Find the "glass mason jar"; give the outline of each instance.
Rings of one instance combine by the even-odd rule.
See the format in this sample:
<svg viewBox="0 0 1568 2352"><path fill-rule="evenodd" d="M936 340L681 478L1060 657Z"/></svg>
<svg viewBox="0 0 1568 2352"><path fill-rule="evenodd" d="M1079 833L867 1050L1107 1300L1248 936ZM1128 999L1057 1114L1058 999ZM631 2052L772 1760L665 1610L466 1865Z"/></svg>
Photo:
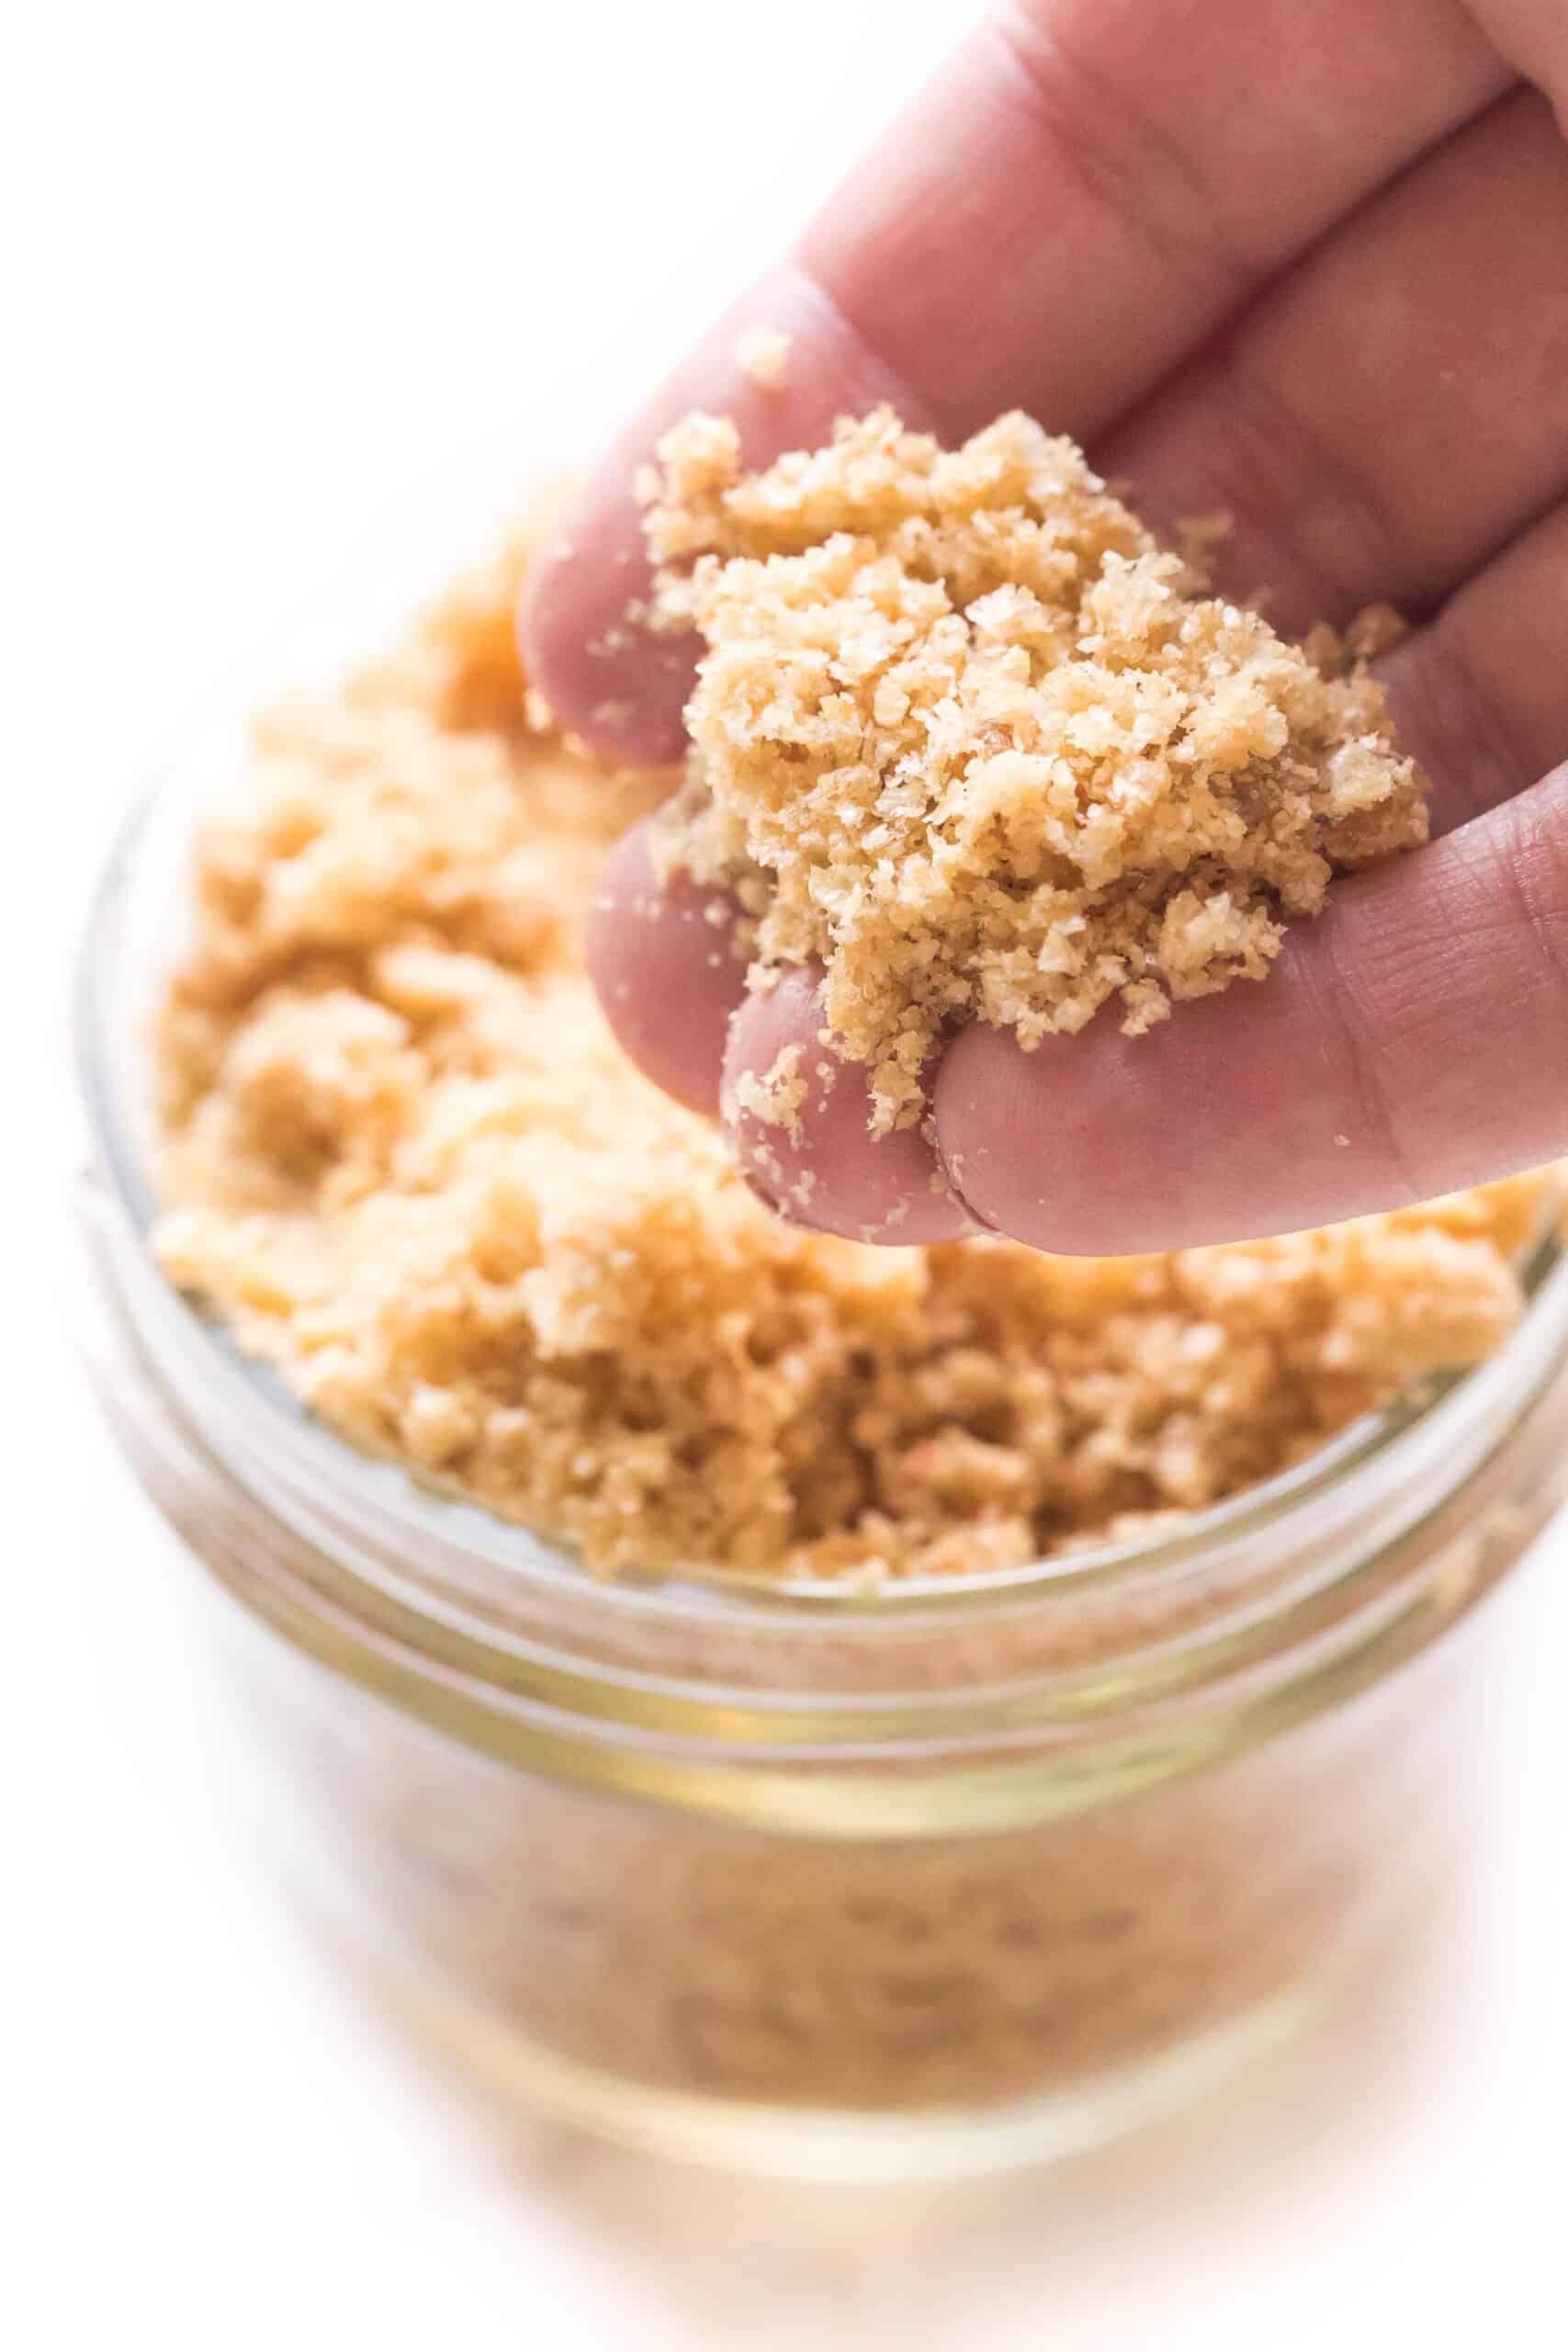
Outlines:
<svg viewBox="0 0 1568 2352"><path fill-rule="evenodd" d="M1499 1357L1359 1423L1292 1471L1153 1540L1068 1555L1021 1570L868 1590L688 1577L597 1583L548 1544L356 1452L316 1422L163 1279L147 1245L154 1196L142 1043L150 998L176 936L190 808L233 736L228 718L193 741L113 857L93 922L80 995L93 1356L106 1403L146 1485L206 1574L214 1641L257 1825L282 1875L344 1954L465 2067L545 2111L641 2146L785 2174L882 2177L960 2170L1077 2146L1181 2100L1298 2022L1337 1970L1416 1917L1467 1813L1483 1716L1484 1648L1472 1617L1568 1487L1568 1272L1546 1238L1529 1271L1529 1310Z"/></svg>

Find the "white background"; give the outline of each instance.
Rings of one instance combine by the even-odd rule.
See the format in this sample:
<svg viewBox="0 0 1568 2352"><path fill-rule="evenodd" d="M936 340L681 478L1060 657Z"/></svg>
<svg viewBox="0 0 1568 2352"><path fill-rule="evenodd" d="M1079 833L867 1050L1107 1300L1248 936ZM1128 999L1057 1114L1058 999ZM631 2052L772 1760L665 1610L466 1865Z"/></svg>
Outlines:
<svg viewBox="0 0 1568 2352"><path fill-rule="evenodd" d="M28 2352L155 2340L167 2352L376 2346L1067 2347L1559 2344L1568 1958L1568 1725L1559 1694L1568 1647L1568 1556L1559 1542L1533 1569L1519 1673L1495 1698L1509 1795L1427 1979L1387 1984L1337 2068L1286 2066L1196 2124L1039 2180L905 2197L764 2193L593 2154L525 2128L488 2133L386 2052L292 1940L235 1849L214 1773L185 1575L96 1421L73 1365L67 1310L72 1114L61 1018L67 958L97 844L184 707L332 571L404 487L497 433L551 448L620 408L778 243L969 17L965 6L601 5L79 5L55 0L12 31L0 77L0 184L6 251L3 593L5 840L4 1435L7 1460L0 1761L12 1923L3 1944L0 2335Z"/></svg>

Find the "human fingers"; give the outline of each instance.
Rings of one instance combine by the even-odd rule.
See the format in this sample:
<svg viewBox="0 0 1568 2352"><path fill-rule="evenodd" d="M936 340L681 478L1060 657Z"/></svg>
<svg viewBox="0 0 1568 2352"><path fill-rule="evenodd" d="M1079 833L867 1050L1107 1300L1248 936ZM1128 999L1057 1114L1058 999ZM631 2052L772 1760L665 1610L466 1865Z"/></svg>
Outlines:
<svg viewBox="0 0 1568 2352"><path fill-rule="evenodd" d="M638 1068L678 1101L711 1115L717 1112L725 1040L731 1014L744 993L745 961L732 944L736 908L717 894L682 876L664 882L656 875L646 821L624 836L605 860L586 922L585 950L589 971L617 1040Z"/></svg>
<svg viewBox="0 0 1568 2352"><path fill-rule="evenodd" d="M824 1036L813 975L803 971L786 974L771 990L745 1001L730 1030L724 1076L725 1119L739 1162L755 1190L789 1221L863 1241L897 1245L949 1240L982 1230L954 1199L929 1143L918 1128L900 1129L872 1143L867 1132L871 1102L863 1069L835 1058Z"/></svg>
<svg viewBox="0 0 1568 2352"><path fill-rule="evenodd" d="M1523 533L1470 580L1427 627L1416 631L1377 665L1402 739L1426 768L1432 784L1433 833L1447 832L1510 797L1568 755L1568 503L1562 503Z"/></svg>
<svg viewBox="0 0 1568 2352"><path fill-rule="evenodd" d="M633 479L662 429L694 406L735 415L749 462L821 439L835 414L890 397L908 422L958 435L1016 404L1081 437L1102 432L1273 273L1507 85L1511 74L1455 0L1322 0L1306 11L1294 0L1030 0L990 19L849 180L785 264L728 316L623 435L531 577L522 624L530 674L567 724L615 758L668 758L678 749L693 648L657 639L640 625L647 582ZM785 386L758 386L735 359L739 333L760 322L793 338Z"/></svg>
<svg viewBox="0 0 1568 2352"><path fill-rule="evenodd" d="M1140 512L1168 529L1183 515L1225 510L1235 524L1220 566L1227 586L1242 595L1266 589L1270 618L1292 633L1321 618L1341 621L1374 599L1410 612L1430 609L1568 485L1568 148L1545 98L1520 91L1471 123L1344 224L1095 450L1102 471L1130 480Z"/></svg>

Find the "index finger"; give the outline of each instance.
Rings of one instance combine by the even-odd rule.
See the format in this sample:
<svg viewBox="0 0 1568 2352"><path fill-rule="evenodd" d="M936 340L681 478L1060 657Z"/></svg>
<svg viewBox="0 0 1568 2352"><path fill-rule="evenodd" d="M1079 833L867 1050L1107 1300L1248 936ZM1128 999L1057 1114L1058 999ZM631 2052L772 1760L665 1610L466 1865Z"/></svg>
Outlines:
<svg viewBox="0 0 1568 2352"><path fill-rule="evenodd" d="M822 438L835 415L890 400L908 424L959 437L1014 404L1083 439L1105 429L1271 275L1415 157L1497 96L1512 76L1456 0L1324 0L1305 10L1294 0L1017 0L982 28L840 190L789 258L729 312L626 431L531 577L522 624L529 673L563 721L608 756L663 760L677 752L694 649L651 639L639 622L647 579L633 480L661 431L694 407L734 415L749 465ZM753 381L735 355L744 328L761 323L790 338L786 376L777 389Z"/></svg>

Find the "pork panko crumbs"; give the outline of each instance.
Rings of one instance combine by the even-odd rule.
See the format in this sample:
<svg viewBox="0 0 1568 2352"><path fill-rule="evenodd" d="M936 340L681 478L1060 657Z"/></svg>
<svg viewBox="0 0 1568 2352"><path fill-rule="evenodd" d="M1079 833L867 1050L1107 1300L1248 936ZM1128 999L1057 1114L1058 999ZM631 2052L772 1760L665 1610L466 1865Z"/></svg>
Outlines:
<svg viewBox="0 0 1568 2352"><path fill-rule="evenodd" d="M926 1066L950 1023L975 1019L1014 1029L1023 1046L1080 1028L1113 996L1135 1034L1186 1000L1266 974L1288 919L1318 912L1331 876L1426 840L1425 784L1394 742L1381 691L1359 657L1385 644L1392 615L1373 613L1345 641L1319 629L1304 651L1282 641L1258 613L1203 594L1195 571L1156 541L1067 442L1013 413L949 452L884 409L839 424L829 445L747 475L732 423L699 413L671 431L640 484L661 623L698 628L707 646L687 716L693 748L688 780L663 831L664 860L739 896L759 987L785 967L821 963L827 1032L841 1057L868 1066L874 1134L919 1118Z"/></svg>
<svg viewBox="0 0 1568 2352"><path fill-rule="evenodd" d="M580 930L604 844L671 782L597 768L556 732L519 671L512 630L523 546L440 604L394 654L319 697L291 698L257 719L249 767L195 842L194 936L164 1003L157 1038L167 1208L156 1234L163 1263L336 1430L569 1545L596 1572L701 1566L783 1576L904 1576L1003 1567L1193 1510L1281 1468L1418 1374L1482 1358L1508 1332L1521 1304L1512 1262L1541 1215L1547 1176L1523 1177L1432 1204L1288 1238L1107 1262L1051 1259L998 1240L889 1250L792 1230L772 1217L730 1167L718 1134L643 1081L615 1047L581 967Z"/></svg>

